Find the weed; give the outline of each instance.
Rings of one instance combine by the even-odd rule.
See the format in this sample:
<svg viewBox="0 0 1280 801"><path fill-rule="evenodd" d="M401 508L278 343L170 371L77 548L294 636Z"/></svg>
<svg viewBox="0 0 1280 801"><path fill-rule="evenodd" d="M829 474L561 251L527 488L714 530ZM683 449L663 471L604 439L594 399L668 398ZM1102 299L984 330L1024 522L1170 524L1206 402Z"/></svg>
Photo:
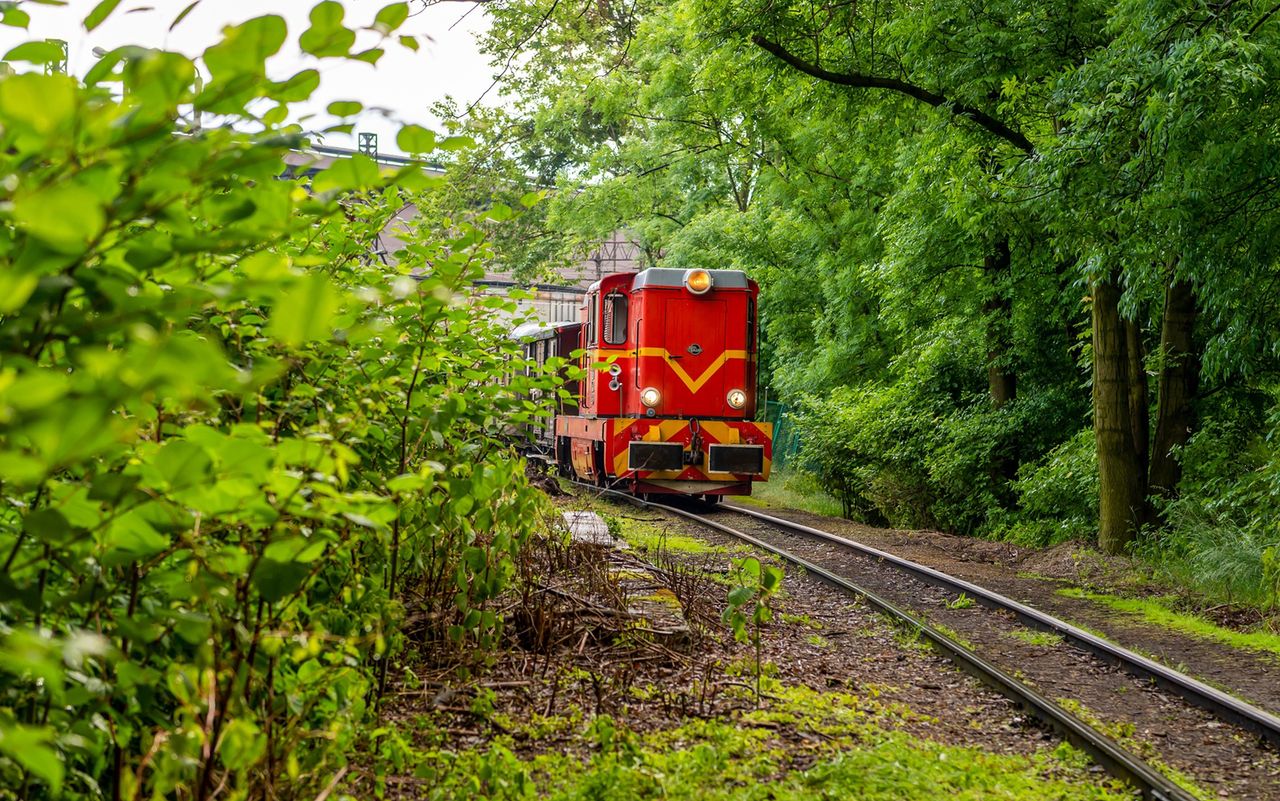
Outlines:
<svg viewBox="0 0 1280 801"><path fill-rule="evenodd" d="M955 610L964 609L974 606L975 601L962 592L958 597L946 604L947 608Z"/></svg>
<svg viewBox="0 0 1280 801"><path fill-rule="evenodd" d="M820 622L815 620L807 614L794 614L785 612L779 614L779 619L784 623L800 625L813 630L822 630L825 626Z"/></svg>
<svg viewBox="0 0 1280 801"><path fill-rule="evenodd" d="M1008 636L1035 646L1048 647L1054 647L1062 643L1064 639L1062 635L1054 633L1024 628L1018 628L1008 632Z"/></svg>
<svg viewBox="0 0 1280 801"><path fill-rule="evenodd" d="M934 628L947 637L970 651L975 651L975 646L969 641L953 629L935 621L929 621Z"/></svg>
<svg viewBox="0 0 1280 801"><path fill-rule="evenodd" d="M770 565L763 565L754 556L733 560L732 585L727 597L727 605L721 618L732 630L737 642L751 642L754 647L756 674L756 695L758 704L760 697L760 672L762 648L762 629L772 620L774 613L773 607L784 577L783 569Z"/></svg>

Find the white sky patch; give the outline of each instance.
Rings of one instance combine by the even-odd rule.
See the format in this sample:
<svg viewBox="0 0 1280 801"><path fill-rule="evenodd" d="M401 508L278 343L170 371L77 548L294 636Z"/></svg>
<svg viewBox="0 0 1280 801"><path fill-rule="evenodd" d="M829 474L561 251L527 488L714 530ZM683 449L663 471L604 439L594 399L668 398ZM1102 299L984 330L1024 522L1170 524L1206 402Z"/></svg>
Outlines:
<svg viewBox="0 0 1280 801"><path fill-rule="evenodd" d="M477 48L477 37L490 26L484 12L468 2L445 2L422 9L420 3L410 3L413 14L396 34L417 36L422 48L416 53L399 45L394 36L381 45L387 50L376 66L335 59L317 59L300 51L295 41L308 26L308 13L319 0L203 0L172 32L168 28L191 0L125 0L107 20L91 33L81 23L99 0L72 0L64 7L22 4L31 16L30 31L0 26L0 55L26 40L51 38L67 40L69 71L82 76L96 61L93 48L109 50L125 45L155 47L196 57L219 40L222 28L262 14L275 13L285 18L291 35L279 54L269 61L269 75L278 81L310 67L321 71L321 85L310 102L293 105L291 119L316 132L340 121L324 113L327 105L334 100L357 100L367 110L354 119L356 132L378 133L380 152L396 153L395 136L400 121L438 128L438 120L429 112L432 105L450 95L464 108L482 95L492 82L494 72ZM360 0L346 2L346 25L353 29L371 24L377 11L392 0ZM354 148L356 137L338 133L325 136L324 144ZM378 35L361 31L353 52L378 45ZM497 102L496 90L485 97L486 102Z"/></svg>

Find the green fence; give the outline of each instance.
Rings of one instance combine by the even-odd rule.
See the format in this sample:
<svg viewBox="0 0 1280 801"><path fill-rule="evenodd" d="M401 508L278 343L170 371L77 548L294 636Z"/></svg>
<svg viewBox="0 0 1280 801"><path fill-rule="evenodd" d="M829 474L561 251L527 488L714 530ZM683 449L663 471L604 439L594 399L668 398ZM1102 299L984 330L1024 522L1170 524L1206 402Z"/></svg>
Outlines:
<svg viewBox="0 0 1280 801"><path fill-rule="evenodd" d="M800 447L800 439L789 415L787 406L781 402L771 401L766 401L763 419L773 424L773 451L772 464L774 469L785 467L795 459Z"/></svg>

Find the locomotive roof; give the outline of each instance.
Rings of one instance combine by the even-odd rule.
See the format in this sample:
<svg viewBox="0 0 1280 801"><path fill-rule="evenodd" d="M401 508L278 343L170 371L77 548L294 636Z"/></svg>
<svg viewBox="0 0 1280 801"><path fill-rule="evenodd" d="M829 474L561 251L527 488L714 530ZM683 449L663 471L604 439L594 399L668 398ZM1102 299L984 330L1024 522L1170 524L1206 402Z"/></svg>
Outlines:
<svg viewBox="0 0 1280 801"><path fill-rule="evenodd" d="M594 282L586 289L588 293L599 290L606 285L613 287L628 284L631 291L646 288L682 288L688 270L679 268L651 268L635 273L616 273ZM737 270L706 270L712 277L714 289L749 289L749 282L744 272Z"/></svg>
<svg viewBox="0 0 1280 801"><path fill-rule="evenodd" d="M633 290L648 287L683 287L687 269L651 268L637 274L632 285ZM748 280L744 272L737 270L708 270L712 278L712 286L716 289L748 289Z"/></svg>

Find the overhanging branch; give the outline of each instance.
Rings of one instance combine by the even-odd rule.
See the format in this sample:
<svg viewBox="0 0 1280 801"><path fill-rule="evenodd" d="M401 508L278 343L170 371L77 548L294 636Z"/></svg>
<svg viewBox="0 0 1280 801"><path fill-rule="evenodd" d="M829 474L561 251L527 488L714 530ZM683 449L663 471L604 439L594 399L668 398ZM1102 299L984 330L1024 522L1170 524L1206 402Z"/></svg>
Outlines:
<svg viewBox="0 0 1280 801"><path fill-rule="evenodd" d="M801 59L781 46L758 35L753 35L752 42L799 71L826 82L858 88L884 89L901 93L934 107L946 108L953 114L970 120L989 132L1029 154L1035 153L1034 145L1020 132L977 108L949 100L944 96L898 79L852 73L835 73Z"/></svg>

